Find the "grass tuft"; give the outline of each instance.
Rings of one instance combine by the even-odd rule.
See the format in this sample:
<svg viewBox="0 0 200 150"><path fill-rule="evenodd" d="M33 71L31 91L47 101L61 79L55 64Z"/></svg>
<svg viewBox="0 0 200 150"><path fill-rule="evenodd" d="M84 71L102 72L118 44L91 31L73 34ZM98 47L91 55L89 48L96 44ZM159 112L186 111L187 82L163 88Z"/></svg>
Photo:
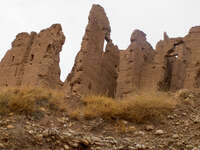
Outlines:
<svg viewBox="0 0 200 150"><path fill-rule="evenodd" d="M60 92L48 89L41 88L17 87L9 88L11 87L7 88L1 88L0 91L0 114L7 114L11 112L17 113L30 114L41 111L42 110L54 111L61 110L61 112L64 108L64 95Z"/></svg>
<svg viewBox="0 0 200 150"><path fill-rule="evenodd" d="M139 93L125 98L120 100L114 99L104 96L98 96L92 95L84 97L82 100L84 102L84 106L71 112L70 116L73 118L78 119L82 118L89 119L100 117L104 119L122 119L131 121L142 122L155 120L159 120L165 115L171 111L175 106L176 102L169 94L161 92L150 92L146 93L142 92L144 93Z"/></svg>

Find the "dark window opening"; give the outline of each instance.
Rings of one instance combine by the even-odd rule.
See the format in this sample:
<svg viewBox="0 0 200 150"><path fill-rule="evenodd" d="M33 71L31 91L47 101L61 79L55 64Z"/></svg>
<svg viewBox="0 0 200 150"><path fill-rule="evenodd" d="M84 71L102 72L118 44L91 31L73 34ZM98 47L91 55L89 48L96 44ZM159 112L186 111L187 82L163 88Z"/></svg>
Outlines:
<svg viewBox="0 0 200 150"><path fill-rule="evenodd" d="M47 48L47 52L50 52L51 48L51 44L49 44Z"/></svg>
<svg viewBox="0 0 200 150"><path fill-rule="evenodd" d="M128 50L131 52L132 52L135 50L133 49Z"/></svg>
<svg viewBox="0 0 200 150"><path fill-rule="evenodd" d="M12 56L12 62L14 62L15 56Z"/></svg>
<svg viewBox="0 0 200 150"><path fill-rule="evenodd" d="M30 60L31 61L33 61L34 57L34 55L32 53Z"/></svg>

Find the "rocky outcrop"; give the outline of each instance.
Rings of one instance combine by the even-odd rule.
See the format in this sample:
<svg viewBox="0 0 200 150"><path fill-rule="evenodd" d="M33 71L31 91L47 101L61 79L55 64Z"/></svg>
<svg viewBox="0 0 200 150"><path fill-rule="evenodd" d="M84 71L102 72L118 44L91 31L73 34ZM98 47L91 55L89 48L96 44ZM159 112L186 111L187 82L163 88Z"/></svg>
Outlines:
<svg viewBox="0 0 200 150"><path fill-rule="evenodd" d="M170 90L174 90L178 89L182 86L183 82L183 77L180 77L180 75L184 76L184 69L185 67L183 63L184 55L180 55L183 54L184 49L183 51L184 46L183 43L182 38L174 38L170 39L165 32L164 36L164 40L163 41L159 41L157 45L156 46L156 51L155 49L156 54L153 61L148 67L146 70L145 74L151 74L151 76L147 78L144 87L148 89L148 88L152 88L166 91Z"/></svg>
<svg viewBox="0 0 200 150"><path fill-rule="evenodd" d="M200 27L195 27L191 29L188 35L183 38L169 38L166 32L164 35L163 40L159 41L154 51L152 47L146 40L146 34L139 30L135 30L132 34L130 39L131 43L127 49L119 51L116 45L114 46L110 37L110 31L111 31L108 19L102 7L94 4L90 12L89 20L80 50L76 58L74 67L65 82L64 87L67 94L75 93L80 95L89 94L101 94L116 97L122 97L127 96L133 92L139 90L150 90L175 91L182 88L187 88L191 89L200 87L200 81L199 54L198 49L200 49ZM107 44L105 52L103 51L103 47L105 40Z"/></svg>
<svg viewBox="0 0 200 150"><path fill-rule="evenodd" d="M120 50L113 43L110 37L111 29L109 21L103 8L99 5L93 5L90 12L88 24L82 41L81 48L75 59L75 63L71 72L63 84L60 80L59 55L65 40L61 26L57 24L52 25L50 28L43 30L38 34L34 32L30 34L26 33L22 33L18 34L12 44L12 48L6 54L0 63L0 87L11 86L34 86L54 88L61 88L65 91L66 95L81 95L94 94L105 95L113 97L122 97L130 95L133 92L139 90L148 90L153 89L165 91L175 91L182 88L193 89L200 89L200 26L191 28L189 32L185 37L171 38L165 32L163 39L157 43L155 51L147 41L145 33L139 30L135 30L131 35L129 47L125 50ZM106 46L104 51L104 44Z"/></svg>
<svg viewBox="0 0 200 150"><path fill-rule="evenodd" d="M64 45L65 38L62 32L61 25L57 24L53 24L50 28L43 30L38 34L34 32L30 34L26 33L21 33L17 35L15 40L13 41L11 50L8 51L5 56L0 63L0 86L36 86L53 88L57 88L62 84L60 80L59 56L59 51L60 53L63 43Z"/></svg>
<svg viewBox="0 0 200 150"><path fill-rule="evenodd" d="M188 59L187 57L188 53L183 41L182 38L173 38L171 39L167 38L157 44L156 49L157 55L156 55L154 63L155 63L153 67L151 67L155 70L153 71L156 75L155 79L152 81L157 81L153 83L158 89L166 91L171 90L175 90L179 89L184 86L183 85L185 76L185 69L186 65L184 62Z"/></svg>
<svg viewBox="0 0 200 150"><path fill-rule="evenodd" d="M64 87L66 93L81 94L87 94L91 93L100 94L106 94L113 97L116 90L116 80L117 76L116 69L118 67L119 59L119 52L117 47L113 45L112 41L110 38L110 33L111 31L109 22L104 10L101 6L97 5L93 5L89 16L89 20L83 40L81 45L81 49L76 57L74 66L71 73L68 76L65 82ZM104 42L107 42L105 53L103 50Z"/></svg>
<svg viewBox="0 0 200 150"><path fill-rule="evenodd" d="M193 27L189 32L189 34L182 38L169 38L165 32L164 36L164 40L158 42L158 43L155 50L156 54L154 58L154 60L148 67L145 74L152 74L152 76L148 78L148 83L144 84L143 85L147 88L154 87L154 89L157 89L167 91L175 91L179 89L185 88L190 89L198 89L200 86L200 68L199 63L200 59L199 58L200 54L199 49L200 51L200 27Z"/></svg>
<svg viewBox="0 0 200 150"><path fill-rule="evenodd" d="M118 74L117 85L117 89L116 96L119 97L126 96L136 90L141 88L141 78L143 74L143 70L148 63L152 62L154 56L154 52L152 47L146 40L146 34L143 32L139 30L135 30L132 34L130 39L131 43L127 49L127 50L120 51L120 61Z"/></svg>
<svg viewBox="0 0 200 150"><path fill-rule="evenodd" d="M30 36L28 33L21 33L17 35L15 40L12 43L12 49L8 51L0 63L0 86L15 86L20 85L23 77L23 71L20 71L24 69L24 62L28 59L30 48L34 39L36 35L36 33L32 32Z"/></svg>
<svg viewBox="0 0 200 150"><path fill-rule="evenodd" d="M198 26L190 29L189 34L184 37L183 40L188 53L187 61L185 63L187 66L185 75L184 86L182 87L189 89L196 89L200 88L200 26Z"/></svg>

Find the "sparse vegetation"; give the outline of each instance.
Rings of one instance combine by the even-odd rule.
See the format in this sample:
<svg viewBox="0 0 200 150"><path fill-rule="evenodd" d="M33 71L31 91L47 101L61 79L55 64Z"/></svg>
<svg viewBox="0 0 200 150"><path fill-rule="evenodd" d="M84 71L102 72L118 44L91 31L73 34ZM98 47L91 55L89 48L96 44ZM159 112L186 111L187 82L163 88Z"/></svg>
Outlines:
<svg viewBox="0 0 200 150"><path fill-rule="evenodd" d="M105 119L121 119L134 121L139 122L143 122L148 120L152 121L161 119L162 116L167 114L168 113L175 107L176 103L176 102L173 98L173 97L166 93L160 92L151 92L143 93L145 92L136 94L133 95L128 97L121 100L116 100L108 97L102 96L96 96L92 95L84 97L82 100L83 101L85 105L83 107L73 111L70 115L74 118L78 119L83 118L90 119L98 117L101 117Z"/></svg>
<svg viewBox="0 0 200 150"><path fill-rule="evenodd" d="M137 93L123 99L114 99L104 96L97 96L93 95L82 97L81 101L85 104L68 113L71 118L80 119L82 118L87 119L91 119L100 117L104 119L112 119L117 120L122 119L131 121L142 122L149 120L151 121L155 120L159 120L162 116L168 113L173 109L176 104L176 100L173 99L169 94L161 92L146 92L141 93ZM65 111L67 112L67 104L64 100L64 97L62 93L55 90L46 89L42 88L32 88L25 87L21 88L4 88L0 89L0 114L7 114L11 112L21 114L37 114L46 111L56 112Z"/></svg>
<svg viewBox="0 0 200 150"><path fill-rule="evenodd" d="M62 93L54 90L46 89L42 88L38 88L20 87L22 88L16 87L12 87L14 88L1 88L0 91L0 114L7 114L11 112L17 113L30 114L37 112L41 112L46 110L49 111L56 111L60 110L61 111L65 109L64 101L64 97Z"/></svg>

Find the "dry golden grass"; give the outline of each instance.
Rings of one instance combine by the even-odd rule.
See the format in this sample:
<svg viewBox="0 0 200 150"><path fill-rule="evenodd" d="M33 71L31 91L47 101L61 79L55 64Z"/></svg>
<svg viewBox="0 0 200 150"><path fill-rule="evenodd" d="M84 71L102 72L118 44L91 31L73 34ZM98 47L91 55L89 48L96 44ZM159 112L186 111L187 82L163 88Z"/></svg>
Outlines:
<svg viewBox="0 0 200 150"><path fill-rule="evenodd" d="M169 94L160 92L145 92L147 93L142 92L144 93L139 93L120 100L116 100L108 97L102 96L96 96L92 95L84 97L82 100L83 101L85 105L81 108L77 109L70 113L70 116L76 119L84 118L87 119L91 119L99 117L101 117L105 119L121 119L139 122L143 122L149 120L157 120L161 119L163 115L165 115L171 111L175 106L176 102Z"/></svg>
<svg viewBox="0 0 200 150"><path fill-rule="evenodd" d="M81 101L85 104L72 111L68 112L70 117L78 119L84 118L87 119L91 119L99 117L106 119L112 119L121 120L119 119L134 121L139 122L143 122L149 120L158 120L164 115L170 112L175 106L177 102L169 94L162 92L142 92L130 96L123 99L114 99L104 96L97 96L93 95L82 97ZM67 111L68 106L64 99L64 94L59 91L41 88L18 87L16 88L4 88L0 89L0 114L7 114L11 112L18 113L28 114L32 114L36 112L42 112L46 111L51 112L60 112Z"/></svg>
<svg viewBox="0 0 200 150"><path fill-rule="evenodd" d="M29 114L39 111L43 110L54 111L61 110L61 111L65 109L64 100L64 95L60 92L48 89L40 88L20 87L13 87L11 88L1 88L0 91L0 114L6 114L11 112Z"/></svg>

